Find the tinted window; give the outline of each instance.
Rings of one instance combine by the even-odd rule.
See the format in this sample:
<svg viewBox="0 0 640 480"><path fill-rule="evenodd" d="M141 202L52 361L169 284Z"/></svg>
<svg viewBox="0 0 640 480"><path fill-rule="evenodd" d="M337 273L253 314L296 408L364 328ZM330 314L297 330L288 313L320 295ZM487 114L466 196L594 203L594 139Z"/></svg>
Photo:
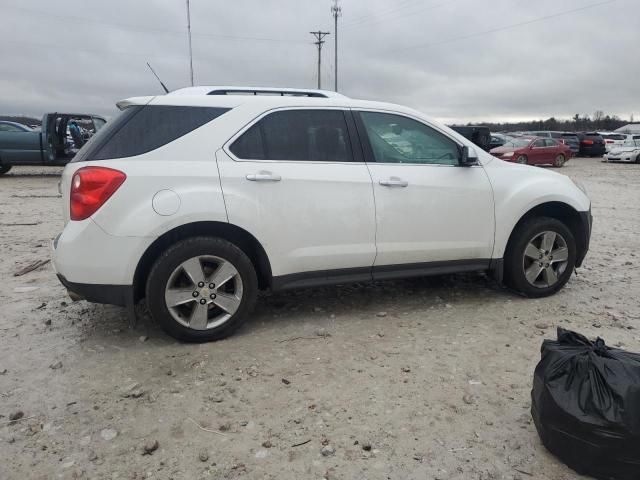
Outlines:
<svg viewBox="0 0 640 480"><path fill-rule="evenodd" d="M73 161L114 159L139 155L149 152L173 141L218 117L229 110L224 108L147 105L126 108L121 114L111 121L106 123L76 156Z"/></svg>
<svg viewBox="0 0 640 480"><path fill-rule="evenodd" d="M372 148L374 160L381 163L408 163L458 165L460 153L458 146L455 142L439 132L415 120L399 115L383 113L361 112L360 115Z"/></svg>
<svg viewBox="0 0 640 480"><path fill-rule="evenodd" d="M346 162L352 161L351 147L344 112L337 110L292 110L275 112L266 116L248 130L231 145L230 149L238 158L245 159Z"/></svg>

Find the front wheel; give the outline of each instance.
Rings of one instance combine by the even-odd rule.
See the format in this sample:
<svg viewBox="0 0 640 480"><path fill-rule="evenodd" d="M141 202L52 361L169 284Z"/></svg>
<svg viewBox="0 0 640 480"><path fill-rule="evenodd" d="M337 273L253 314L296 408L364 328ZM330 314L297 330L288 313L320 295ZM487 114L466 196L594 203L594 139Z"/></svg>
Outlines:
<svg viewBox="0 0 640 480"><path fill-rule="evenodd" d="M146 291L147 303L152 316L168 334L180 340L194 342L203 342L222 339L230 335L239 327L253 307L257 296L258 285L256 273L252 263L245 253L235 245L223 239L212 237L194 237L179 242L168 248L155 263L149 275Z"/></svg>
<svg viewBox="0 0 640 480"><path fill-rule="evenodd" d="M575 267L576 255L576 243L573 235L566 225L557 219L546 217L540 217L531 219L522 224L513 234L505 253L505 280L508 285L526 296L535 298L547 296L555 293L567 283Z"/></svg>
<svg viewBox="0 0 640 480"><path fill-rule="evenodd" d="M11 165L0 165L0 175L2 175L10 171L12 167Z"/></svg>
<svg viewBox="0 0 640 480"><path fill-rule="evenodd" d="M558 168L561 168L564 164L566 160L564 155L562 154L558 154L560 155L557 155L554 161L554 166Z"/></svg>
<svg viewBox="0 0 640 480"><path fill-rule="evenodd" d="M526 156L524 155L519 155L517 158L517 163L522 164L527 164L528 162L528 160Z"/></svg>

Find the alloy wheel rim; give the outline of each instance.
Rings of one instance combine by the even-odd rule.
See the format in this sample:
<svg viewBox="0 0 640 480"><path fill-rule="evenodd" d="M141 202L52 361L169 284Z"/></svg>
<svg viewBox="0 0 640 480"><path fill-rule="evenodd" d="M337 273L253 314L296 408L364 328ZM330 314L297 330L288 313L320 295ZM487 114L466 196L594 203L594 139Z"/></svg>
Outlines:
<svg viewBox="0 0 640 480"><path fill-rule="evenodd" d="M563 155L558 155L555 162L556 164L556 166L560 167L562 166L564 162L564 158Z"/></svg>
<svg viewBox="0 0 640 480"><path fill-rule="evenodd" d="M521 164L526 164L527 162L526 157L522 156L520 156L517 158L517 162Z"/></svg>
<svg viewBox="0 0 640 480"><path fill-rule="evenodd" d="M556 232L550 231L545 231L535 235L526 245L523 255L523 263L522 261L524 275L528 283L537 288L548 288L554 286L559 282L561 277L565 272L568 265L569 252L566 241L563 236Z"/></svg>
<svg viewBox="0 0 640 480"><path fill-rule="evenodd" d="M165 288L165 303L169 312L176 321L185 327L196 330L208 330L220 326L232 317L238 309L241 303L243 295L243 283L239 272L231 262L220 257L209 255L204 255L191 258L181 263L171 274Z"/></svg>

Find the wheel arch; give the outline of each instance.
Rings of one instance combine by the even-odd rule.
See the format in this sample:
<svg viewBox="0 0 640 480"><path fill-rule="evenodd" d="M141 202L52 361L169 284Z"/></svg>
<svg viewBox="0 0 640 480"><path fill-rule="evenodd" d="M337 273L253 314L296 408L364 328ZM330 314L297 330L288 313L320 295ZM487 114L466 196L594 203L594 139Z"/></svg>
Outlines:
<svg viewBox="0 0 640 480"><path fill-rule="evenodd" d="M259 289L270 289L272 277L271 266L266 252L261 244L252 234L237 226L228 223L212 221L200 221L182 225L168 231L159 237L145 250L136 267L133 280L134 292L134 298L136 302L144 297L146 281L150 271L157 258L171 245L187 238L199 236L213 236L224 239L236 245L249 257L256 271L258 279Z"/></svg>
<svg viewBox="0 0 640 480"><path fill-rule="evenodd" d="M532 218L543 217L547 217L554 218L564 223L569 229L573 235L576 242L577 252L577 259L576 266L580 266L588 248L589 235L585 235L585 227L583 217L575 208L566 203L558 201L550 201L535 206L522 215L511 230L505 249L505 253L508 250L514 238L514 235L523 223Z"/></svg>

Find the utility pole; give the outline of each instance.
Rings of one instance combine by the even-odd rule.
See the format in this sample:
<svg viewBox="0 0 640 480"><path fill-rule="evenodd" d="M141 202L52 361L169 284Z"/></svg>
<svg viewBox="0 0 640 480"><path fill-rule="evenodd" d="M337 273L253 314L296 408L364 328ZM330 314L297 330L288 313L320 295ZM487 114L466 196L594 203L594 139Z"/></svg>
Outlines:
<svg viewBox="0 0 640 480"><path fill-rule="evenodd" d="M193 62L192 46L191 29L190 3L190 0L186 0L187 12L187 20L188 34L189 46L190 68L190 76L191 86L194 86Z"/></svg>
<svg viewBox="0 0 640 480"><path fill-rule="evenodd" d="M329 32L324 32L320 31L314 32L308 32L316 37L316 42L314 42L318 49L318 80L317 85L318 89L321 89L321 54L322 46L325 42L323 38L331 33Z"/></svg>
<svg viewBox="0 0 640 480"><path fill-rule="evenodd" d="M342 15L342 9L338 4L338 0L334 0L334 4L331 8L331 11L334 18L334 45L335 49L334 56L334 65L335 69L334 76L334 89L337 93L338 89L338 17Z"/></svg>

